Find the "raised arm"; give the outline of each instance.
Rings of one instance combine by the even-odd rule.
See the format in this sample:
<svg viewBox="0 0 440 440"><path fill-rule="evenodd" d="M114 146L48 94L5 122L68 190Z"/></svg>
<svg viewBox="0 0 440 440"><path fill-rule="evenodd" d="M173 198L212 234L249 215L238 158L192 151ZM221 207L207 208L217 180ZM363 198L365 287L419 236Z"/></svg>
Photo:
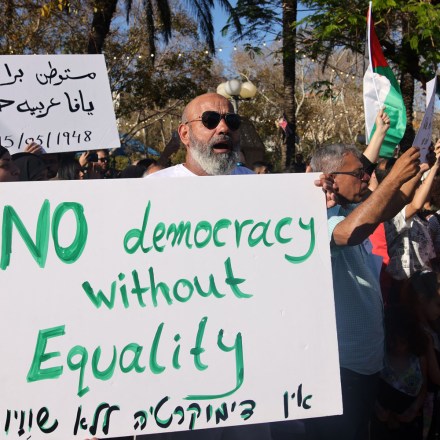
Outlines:
<svg viewBox="0 0 440 440"><path fill-rule="evenodd" d="M436 160L434 164L431 168L427 176L419 187L418 187L412 200L405 208L405 216L407 220L414 215L423 208L424 204L428 199L430 195L432 187L435 177L438 172L440 165L440 141L437 141L434 152L435 152Z"/></svg>
<svg viewBox="0 0 440 440"><path fill-rule="evenodd" d="M363 242L374 231L378 224L393 217L408 203L408 199L401 191L402 185L420 172L419 161L420 155L419 151L416 147L411 147L398 159L388 175L374 192L341 222L335 228L333 232L333 243L337 245L357 245Z"/></svg>
<svg viewBox="0 0 440 440"><path fill-rule="evenodd" d="M158 160L158 164L164 167L167 167L170 156L177 152L179 150L180 146L180 140L177 132L175 130L172 134L171 138L167 144L166 145Z"/></svg>
<svg viewBox="0 0 440 440"><path fill-rule="evenodd" d="M364 156L372 163L376 163L378 159L381 146L388 130L390 126L390 119L387 113L385 113L385 108L381 108L376 117L376 129L373 135L369 144L363 153Z"/></svg>

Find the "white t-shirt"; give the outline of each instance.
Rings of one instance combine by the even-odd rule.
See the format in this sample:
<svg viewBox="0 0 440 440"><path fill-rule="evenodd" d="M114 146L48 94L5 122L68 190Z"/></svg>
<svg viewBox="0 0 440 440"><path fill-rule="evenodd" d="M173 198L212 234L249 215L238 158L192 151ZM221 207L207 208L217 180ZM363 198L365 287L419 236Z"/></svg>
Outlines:
<svg viewBox="0 0 440 440"><path fill-rule="evenodd" d="M174 166L173 166L159 171L146 176L147 178L154 177L186 177L197 176L193 173L184 166L184 164L179 164ZM246 167L240 166L241 167L236 167L232 170L231 175L246 174L254 174L254 172Z"/></svg>
<svg viewBox="0 0 440 440"><path fill-rule="evenodd" d="M182 164L179 164L174 166L166 168L146 176L147 178L158 177L186 177L197 176L189 170Z"/></svg>

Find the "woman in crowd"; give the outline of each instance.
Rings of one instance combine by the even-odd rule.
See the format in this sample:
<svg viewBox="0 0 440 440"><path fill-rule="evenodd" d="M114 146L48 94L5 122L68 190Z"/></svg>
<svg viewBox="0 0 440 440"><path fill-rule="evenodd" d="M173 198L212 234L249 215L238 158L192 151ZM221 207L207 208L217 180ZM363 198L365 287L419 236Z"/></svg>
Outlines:
<svg viewBox="0 0 440 440"><path fill-rule="evenodd" d="M77 160L75 159L73 155L69 154L64 154L59 163L59 167L56 176L54 180L82 180L84 177L84 173L81 166Z"/></svg>

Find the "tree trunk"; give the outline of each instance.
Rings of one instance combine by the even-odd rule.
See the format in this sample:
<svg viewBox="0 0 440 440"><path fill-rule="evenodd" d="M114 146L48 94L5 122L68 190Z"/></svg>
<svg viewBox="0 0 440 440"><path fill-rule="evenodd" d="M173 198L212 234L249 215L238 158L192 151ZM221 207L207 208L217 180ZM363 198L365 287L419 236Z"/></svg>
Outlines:
<svg viewBox="0 0 440 440"><path fill-rule="evenodd" d="M284 113L288 123L286 129L285 144L283 153L283 157L285 168L289 169L293 160L295 152L296 128L296 111L295 91L296 41L296 28L295 23L297 19L297 0L283 0L283 65L284 87Z"/></svg>
<svg viewBox="0 0 440 440"><path fill-rule="evenodd" d="M90 54L98 54L102 53L105 40L109 32L111 22L117 6L117 0L94 0L94 11L91 31L89 35L87 53Z"/></svg>

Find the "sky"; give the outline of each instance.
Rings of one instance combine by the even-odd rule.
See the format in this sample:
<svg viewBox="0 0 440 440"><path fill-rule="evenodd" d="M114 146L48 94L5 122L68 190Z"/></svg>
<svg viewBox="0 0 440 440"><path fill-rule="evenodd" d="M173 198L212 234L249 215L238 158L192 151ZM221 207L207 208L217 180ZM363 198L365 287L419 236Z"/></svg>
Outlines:
<svg viewBox="0 0 440 440"><path fill-rule="evenodd" d="M216 55L227 67L231 61L234 48L234 43L230 41L228 37L224 38L221 34L221 30L227 22L228 17L224 10L217 6L216 6L213 13L215 34L215 39L217 51ZM299 11L298 14L298 20L303 18L308 14L304 12L304 8L300 3L298 6ZM236 1L232 0L230 4L235 5Z"/></svg>
<svg viewBox="0 0 440 440"><path fill-rule="evenodd" d="M234 44L228 38L224 38L221 34L221 30L226 24L228 16L221 7L216 6L213 12L215 35L216 51L217 51L216 55L226 66L230 63L233 51Z"/></svg>

